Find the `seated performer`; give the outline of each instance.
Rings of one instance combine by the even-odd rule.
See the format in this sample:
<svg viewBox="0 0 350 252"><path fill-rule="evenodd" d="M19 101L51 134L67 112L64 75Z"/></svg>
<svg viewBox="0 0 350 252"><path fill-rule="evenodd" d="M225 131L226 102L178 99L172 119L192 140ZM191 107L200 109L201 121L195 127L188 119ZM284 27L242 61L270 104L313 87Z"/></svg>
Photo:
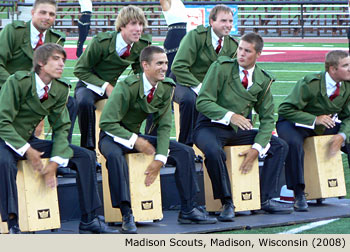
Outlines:
<svg viewBox="0 0 350 252"><path fill-rule="evenodd" d="M70 127L70 122L66 104L69 94L69 84L60 79L63 71L66 54L62 46L51 43L46 43L34 51L33 64L34 72L19 71L9 77L3 86L0 95L0 207L1 219L8 222L9 233L20 233L18 226L18 201L16 181L17 165L18 160L28 159L33 169L42 174L48 187L57 187L56 172L58 165L66 166L69 161L71 167L77 170L77 183L81 210L82 214L79 229L79 233L118 233L118 230L111 229L95 215L95 210L101 206L97 188L97 183L95 169L95 157L94 153L86 149L69 144L67 138ZM33 133L36 125L47 115L54 136L53 141L43 140L36 138ZM40 158L50 158L48 165L44 168Z"/></svg>
<svg viewBox="0 0 350 252"><path fill-rule="evenodd" d="M223 206L223 210L218 218L219 221L233 221L235 216L231 190L231 185L225 161L226 157L223 146L231 146L252 144L252 148L241 154L245 157L240 169L242 173L248 173L252 168L253 163L259 156L265 156L264 166L260 172L260 183L261 209L271 213L290 213L293 209L271 200L272 196L276 192L280 174L283 167L285 157L289 148L284 141L271 134L274 129L274 110L273 99L269 88L274 79L257 65L256 61L261 54L263 47L263 39L257 33L248 33L241 38L237 52L237 59L226 57L220 57L216 62L212 64L205 78L197 99L197 109L200 113L194 135L194 143L201 149L205 156L205 163L212 184L214 199L220 199ZM260 123L259 130L254 130L251 120L247 118L253 108L259 116Z"/></svg>
<svg viewBox="0 0 350 252"><path fill-rule="evenodd" d="M146 26L147 22L143 12L140 8L130 5L122 8L115 21L116 31L112 32L103 32L94 36L92 40L77 62L74 71L75 76L79 79L75 91L75 95L78 105L78 120L81 133L81 147L95 151L95 103L100 100L108 98L117 82L118 79L125 69L131 65L135 74L141 71L139 57L141 50L152 43L149 35L142 35L143 29Z"/></svg>
<svg viewBox="0 0 350 252"><path fill-rule="evenodd" d="M147 175L145 181L139 181L148 185L153 183L159 173L162 166L166 163L169 149L169 157L176 165L175 178L181 201L181 210L178 217L178 221L185 224L190 223L207 224L216 222L216 218L209 217L206 212L195 207L194 197L196 192L195 181L195 165L193 157L194 153L191 147L169 140L172 120L171 115L171 102L174 83L172 79L165 77L168 62L164 49L154 46L144 48L140 56L140 61L144 73L139 75L133 75L118 83L108 100L101 115L100 124L101 131L99 145L99 149L106 159L109 178L112 206L121 210L122 216L122 233L136 233L137 229L134 220L130 203L130 193L128 181L128 167L124 155L128 153L142 152L148 155L155 155L154 161L150 163L145 173ZM154 116L153 123L157 128L157 137L146 135L141 135L139 131L142 123L151 112Z"/></svg>
<svg viewBox="0 0 350 252"><path fill-rule="evenodd" d="M198 115L198 113L195 107L198 93L201 87L201 84L211 64L221 56L236 57L237 43L235 39L229 35L233 25L233 12L227 5L217 5L210 11L209 20L210 27L199 26L185 35L180 44L178 51L175 56L172 66L172 72L175 76L177 82L174 97L174 101L179 104L180 114L180 131L178 141L192 147L193 143L193 132Z"/></svg>
<svg viewBox="0 0 350 252"><path fill-rule="evenodd" d="M285 168L286 170L286 181L288 189L293 190L295 198L294 207L295 211L308 211L308 206L304 192L305 187L304 178L304 152L303 145L305 138L310 136L335 134L331 141L329 152L330 156L334 155L341 149L348 154L348 161L349 157L350 115L349 101L350 97L350 58L348 52L337 50L327 53L325 61L325 71L307 75L296 84L291 92L280 105L278 113L279 117L277 124L277 132L279 136L286 141L289 146L289 151L286 160Z"/></svg>

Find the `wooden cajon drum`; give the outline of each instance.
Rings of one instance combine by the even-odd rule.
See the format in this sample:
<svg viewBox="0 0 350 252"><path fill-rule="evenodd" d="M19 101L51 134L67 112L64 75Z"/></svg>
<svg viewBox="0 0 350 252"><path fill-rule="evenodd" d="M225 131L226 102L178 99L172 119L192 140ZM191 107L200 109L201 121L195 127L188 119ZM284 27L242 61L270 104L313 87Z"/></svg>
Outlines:
<svg viewBox="0 0 350 252"><path fill-rule="evenodd" d="M258 158L254 163L252 170L248 174L243 174L238 170L245 157L240 157L238 154L252 147L249 145L242 145L240 146L227 146L223 148L226 154L226 164L231 183L232 195L235 208L235 212L253 210L257 210L261 208L260 199L260 190L259 173ZM218 199L214 200L211 181L206 168L204 168L204 184L205 194L206 210L209 212L214 212L221 211L221 201Z"/></svg>
<svg viewBox="0 0 350 252"><path fill-rule="evenodd" d="M333 158L328 158L329 142L333 135L324 135L322 136L307 137L304 142L304 168L305 190L305 195L308 200L316 199L320 199L332 197L341 197L346 195L346 190L343 166L340 150Z"/></svg>
<svg viewBox="0 0 350 252"><path fill-rule="evenodd" d="M27 160L23 160L18 162L17 166L18 170L17 175L18 205L19 215L19 227L22 232L30 232L42 230L55 229L60 228L60 219L57 192L57 188L52 189L47 187L43 177L41 174L33 170L33 169ZM1 224L1 233L7 233L7 223L3 222ZM44 166L49 162L49 159L42 159Z"/></svg>
<svg viewBox="0 0 350 252"><path fill-rule="evenodd" d="M159 220L163 218L161 196L160 177L159 175L153 184L147 187L144 182L146 176L144 173L149 164L153 161L154 157L140 153L134 153L130 154L126 154L125 156L129 169L129 185L130 189L131 205L135 221L138 222L142 221ZM121 222L122 220L121 213L119 208L112 208L108 178L108 172L106 166L105 158L102 156L102 174L103 192L104 208L105 222Z"/></svg>
<svg viewBox="0 0 350 252"><path fill-rule="evenodd" d="M1 215L0 217L0 234L4 234L9 232L7 222L3 222L1 218Z"/></svg>
<svg viewBox="0 0 350 252"><path fill-rule="evenodd" d="M95 128L96 149L96 158L98 163L102 164L103 160L101 159L103 158L102 155L99 150L98 146L100 131L99 122L100 124L100 119L102 112L103 109L107 101L107 99L103 99L95 103L96 110L95 111L95 119L96 123Z"/></svg>
<svg viewBox="0 0 350 252"><path fill-rule="evenodd" d="M174 114L175 128L176 136L176 140L178 141L180 130L180 119L179 104L175 102L173 102ZM204 155L200 149L195 145L193 145L193 149L196 155L199 155L204 158Z"/></svg>

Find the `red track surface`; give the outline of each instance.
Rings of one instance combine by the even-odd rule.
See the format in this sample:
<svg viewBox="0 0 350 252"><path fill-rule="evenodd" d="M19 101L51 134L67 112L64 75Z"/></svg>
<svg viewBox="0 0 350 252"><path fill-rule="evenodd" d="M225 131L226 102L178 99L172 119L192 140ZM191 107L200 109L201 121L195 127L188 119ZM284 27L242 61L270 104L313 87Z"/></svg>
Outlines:
<svg viewBox="0 0 350 252"><path fill-rule="evenodd" d="M327 50L321 51L317 50L317 51L295 50L289 50L285 51L281 50L271 50L270 48L263 51L263 55L259 58L258 62L324 62L325 56L325 55L328 51ZM75 55L76 49L74 48L65 48L65 49L67 53L67 58L70 59L78 59Z"/></svg>

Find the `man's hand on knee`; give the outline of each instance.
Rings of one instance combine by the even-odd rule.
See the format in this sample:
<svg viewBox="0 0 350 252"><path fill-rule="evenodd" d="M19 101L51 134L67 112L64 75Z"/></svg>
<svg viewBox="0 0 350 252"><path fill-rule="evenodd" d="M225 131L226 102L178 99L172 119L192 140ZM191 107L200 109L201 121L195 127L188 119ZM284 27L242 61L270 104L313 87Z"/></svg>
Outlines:
<svg viewBox="0 0 350 252"><path fill-rule="evenodd" d="M41 172L42 172L43 168L43 164L41 160L41 156L45 153L44 152L40 152L31 147L29 147L25 154L25 155L27 159L30 163L34 170Z"/></svg>
<svg viewBox="0 0 350 252"><path fill-rule="evenodd" d="M342 145L344 141L343 137L339 134L337 134L333 136L329 142L329 149L328 153L329 157L333 157L341 148Z"/></svg>
<svg viewBox="0 0 350 252"><path fill-rule="evenodd" d="M138 137L136 141L134 146L136 150L147 155L154 155L155 153L155 149L153 145L151 144L145 139L141 137Z"/></svg>

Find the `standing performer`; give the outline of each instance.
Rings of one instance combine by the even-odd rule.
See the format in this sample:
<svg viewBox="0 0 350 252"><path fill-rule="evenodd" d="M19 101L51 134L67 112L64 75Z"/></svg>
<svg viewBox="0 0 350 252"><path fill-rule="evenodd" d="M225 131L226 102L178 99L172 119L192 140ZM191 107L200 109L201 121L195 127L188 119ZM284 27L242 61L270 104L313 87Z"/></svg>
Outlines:
<svg viewBox="0 0 350 252"><path fill-rule="evenodd" d="M78 21L78 25L79 37L78 36L76 55L79 58L83 51L83 46L86 39L88 35L90 28L90 24L92 12L92 1L90 0L79 0L80 8L80 15L81 15Z"/></svg>

